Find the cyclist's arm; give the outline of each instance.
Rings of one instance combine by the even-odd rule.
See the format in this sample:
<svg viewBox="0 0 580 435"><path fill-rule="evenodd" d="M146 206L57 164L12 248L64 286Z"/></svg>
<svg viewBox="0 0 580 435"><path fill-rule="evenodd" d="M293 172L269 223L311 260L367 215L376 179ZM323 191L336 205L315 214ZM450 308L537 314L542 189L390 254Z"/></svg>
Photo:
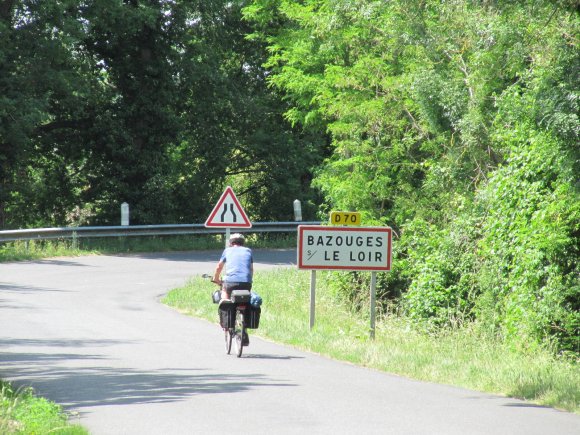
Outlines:
<svg viewBox="0 0 580 435"><path fill-rule="evenodd" d="M222 271L224 266L225 262L224 262L220 260L217 265L214 273L213 280L213 281L218 283L221 282L220 277Z"/></svg>

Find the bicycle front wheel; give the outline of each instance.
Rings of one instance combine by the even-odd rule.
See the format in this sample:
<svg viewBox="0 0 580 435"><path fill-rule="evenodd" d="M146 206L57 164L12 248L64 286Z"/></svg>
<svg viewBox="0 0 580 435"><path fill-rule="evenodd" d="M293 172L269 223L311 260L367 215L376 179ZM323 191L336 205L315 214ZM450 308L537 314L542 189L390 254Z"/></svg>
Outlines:
<svg viewBox="0 0 580 435"><path fill-rule="evenodd" d="M233 334L232 330L229 328L227 330L226 328L224 332L225 336L225 349L227 354L229 355L231 351L232 344Z"/></svg>

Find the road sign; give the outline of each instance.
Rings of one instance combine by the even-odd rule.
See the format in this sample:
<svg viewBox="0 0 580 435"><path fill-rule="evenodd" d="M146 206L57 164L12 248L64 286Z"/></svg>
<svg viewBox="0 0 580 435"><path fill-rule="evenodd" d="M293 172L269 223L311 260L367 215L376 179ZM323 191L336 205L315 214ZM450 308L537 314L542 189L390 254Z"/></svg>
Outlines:
<svg viewBox="0 0 580 435"><path fill-rule="evenodd" d="M391 227L344 227L322 226L298 226L298 268L314 270L356 270L387 271L391 269L392 233Z"/></svg>
<svg viewBox="0 0 580 435"><path fill-rule="evenodd" d="M205 223L205 227L241 228L250 228L252 225L231 187L227 186L225 190L207 219Z"/></svg>
<svg viewBox="0 0 580 435"><path fill-rule="evenodd" d="M333 211L330 215L330 223L333 225L354 225L359 226L361 223L361 214L358 212L351 212Z"/></svg>

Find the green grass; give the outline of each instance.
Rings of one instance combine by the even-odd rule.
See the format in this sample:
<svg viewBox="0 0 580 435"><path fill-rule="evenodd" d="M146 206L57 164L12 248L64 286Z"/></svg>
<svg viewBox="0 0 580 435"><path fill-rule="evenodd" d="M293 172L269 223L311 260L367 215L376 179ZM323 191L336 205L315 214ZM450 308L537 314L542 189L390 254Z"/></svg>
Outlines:
<svg viewBox="0 0 580 435"><path fill-rule="evenodd" d="M556 357L548 350L539 349L529 354L519 353L501 343L495 337L484 334L475 327L460 329L437 335L430 335L414 329L403 318L392 316L380 319L377 324L375 341L369 338L369 313L355 313L347 306L336 301L324 281L329 275L319 271L317 277L316 324L312 331L309 327L309 273L292 269L281 269L271 272L256 272L254 290L264 298L260 328L252 333L277 342L338 359L415 379L446 384L523 399L543 405L580 413L580 372L577 360ZM216 286L201 278L194 278L186 286L173 290L164 298L163 302L185 313L217 323L217 309L209 296Z"/></svg>
<svg viewBox="0 0 580 435"><path fill-rule="evenodd" d="M0 380L0 434L30 434L87 435L88 431L80 426L69 423L69 418L59 406L43 398L35 396L31 388L15 390L10 383Z"/></svg>
<svg viewBox="0 0 580 435"><path fill-rule="evenodd" d="M0 244L0 262L17 261L30 260L42 258L85 255L94 253L94 251L80 249L72 246L72 243L67 241L19 241Z"/></svg>

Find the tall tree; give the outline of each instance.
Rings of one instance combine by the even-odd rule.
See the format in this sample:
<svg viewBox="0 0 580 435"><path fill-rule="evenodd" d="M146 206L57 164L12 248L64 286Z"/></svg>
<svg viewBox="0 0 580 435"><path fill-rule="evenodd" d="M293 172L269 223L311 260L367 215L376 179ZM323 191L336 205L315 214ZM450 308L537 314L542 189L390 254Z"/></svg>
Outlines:
<svg viewBox="0 0 580 435"><path fill-rule="evenodd" d="M10 225L38 222L42 215L56 221L62 218L69 202L68 192L76 184L77 164L69 161L67 154L78 152L80 144L71 142L79 139L68 136L64 132L74 128L78 130L86 127L88 119L82 112L87 105L86 98L91 94L93 86L82 70L87 66L84 58L75 54L83 33L82 24L78 19L78 3L73 1L41 2L2 2L0 64L0 160L2 164L0 179L0 203L4 208L2 219L4 224L10 212ZM42 195L39 190L45 191L46 195Z"/></svg>
<svg viewBox="0 0 580 435"><path fill-rule="evenodd" d="M118 206L122 201L131 204L132 216L135 223L155 222L164 219L171 210L170 200L163 182L164 176L168 169L167 149L178 140L181 128L179 117L176 109L182 101L181 93L176 79L179 74L179 54L177 50L180 40L174 41L171 37L181 37L185 19L184 14L174 13L175 4L167 2L138 0L122 2L112 1L91 1L83 13L89 24L85 42L88 51L96 61L94 67L107 89L107 96L94 120L95 126L91 139L91 147L94 151L94 172L99 175L93 181L91 188L96 191L91 195L103 204L106 212L99 214L99 222L111 222L118 214Z"/></svg>

